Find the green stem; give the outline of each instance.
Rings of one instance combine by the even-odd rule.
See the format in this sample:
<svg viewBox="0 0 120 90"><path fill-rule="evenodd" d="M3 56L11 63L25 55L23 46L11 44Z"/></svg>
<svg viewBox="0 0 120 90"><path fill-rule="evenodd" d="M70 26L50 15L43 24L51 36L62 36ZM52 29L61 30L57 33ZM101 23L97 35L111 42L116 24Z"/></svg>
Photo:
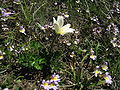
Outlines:
<svg viewBox="0 0 120 90"><path fill-rule="evenodd" d="M83 58L80 63L82 64L84 60L88 57L89 53L87 53Z"/></svg>
<svg viewBox="0 0 120 90"><path fill-rule="evenodd" d="M22 11L24 14L26 20L28 20L28 18L24 9L23 5L21 4L20 3Z"/></svg>
<svg viewBox="0 0 120 90"><path fill-rule="evenodd" d="M35 16L35 15L41 8L42 7L47 3L43 3L38 9L34 11L33 16L33 21Z"/></svg>

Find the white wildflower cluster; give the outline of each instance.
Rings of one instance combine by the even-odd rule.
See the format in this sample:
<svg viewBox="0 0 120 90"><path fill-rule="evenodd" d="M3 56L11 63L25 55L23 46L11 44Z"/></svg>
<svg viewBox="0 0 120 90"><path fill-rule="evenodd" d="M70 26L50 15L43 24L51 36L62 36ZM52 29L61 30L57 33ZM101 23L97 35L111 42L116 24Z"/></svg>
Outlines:
<svg viewBox="0 0 120 90"><path fill-rule="evenodd" d="M60 76L59 75L54 73L51 77L51 79L46 81L44 80L43 79L41 86L40 84L41 89L48 90L58 90L59 84L58 84L60 81Z"/></svg>
<svg viewBox="0 0 120 90"><path fill-rule="evenodd" d="M97 56L93 54L95 53L94 52L92 48L90 50L90 57L92 60L96 60Z"/></svg>
<svg viewBox="0 0 120 90"><path fill-rule="evenodd" d="M110 42L112 43L113 47L119 47L120 49L120 38L119 33L120 35L119 28L117 27L118 26L113 23L112 23L109 25L108 26L106 30L112 33L112 40Z"/></svg>
<svg viewBox="0 0 120 90"><path fill-rule="evenodd" d="M5 45L9 51L16 53L14 54L20 53L24 51L30 50L29 49L27 45L25 45L21 46L12 44L13 43L9 42L5 44Z"/></svg>
<svg viewBox="0 0 120 90"><path fill-rule="evenodd" d="M59 14L65 18L69 18L69 16L68 12L63 12L65 13L61 13Z"/></svg>
<svg viewBox="0 0 120 90"><path fill-rule="evenodd" d="M113 3L113 9L110 10L111 13L115 13L119 14L120 12L120 2L117 2L117 1Z"/></svg>
<svg viewBox="0 0 120 90"><path fill-rule="evenodd" d="M11 10L7 8L6 9L2 8L0 8L1 14L2 19L1 17L2 21L3 21L9 20L9 16L10 17L15 14L15 11ZM19 32L25 34L26 36L25 29L24 27L19 25ZM2 24L2 27L3 31L9 30L8 26L6 25L8 24ZM20 0L15 0L16 2Z"/></svg>
<svg viewBox="0 0 120 90"><path fill-rule="evenodd" d="M95 17L91 17L91 20L95 22L99 25L100 24L99 21L98 16L93 16Z"/></svg>
<svg viewBox="0 0 120 90"><path fill-rule="evenodd" d="M2 52L0 49L0 60L4 59L5 52Z"/></svg>
<svg viewBox="0 0 120 90"><path fill-rule="evenodd" d="M46 32L47 29L53 28L53 24L52 26L50 22L50 26L49 24L43 25L42 25L38 23L37 22L38 27L45 32Z"/></svg>
<svg viewBox="0 0 120 90"><path fill-rule="evenodd" d="M8 16L9 17L14 14L15 14L15 11L11 10L7 8L0 8L1 14L1 18L2 16L1 20L4 21L8 20Z"/></svg>
<svg viewBox="0 0 120 90"><path fill-rule="evenodd" d="M73 43L69 42L69 40L64 40L62 43L66 44L67 46L71 46L71 44Z"/></svg>
<svg viewBox="0 0 120 90"><path fill-rule="evenodd" d="M2 8L0 8L1 15L0 18L1 16L1 21L3 21L1 24L2 30L4 31L8 31L9 29L7 24L5 24L8 19L8 17L12 17L10 16L16 13L15 12L7 8L6 9Z"/></svg>
<svg viewBox="0 0 120 90"><path fill-rule="evenodd" d="M102 31L102 27L95 27L97 28L93 28L93 33L96 35L101 33Z"/></svg>
<svg viewBox="0 0 120 90"><path fill-rule="evenodd" d="M8 31L9 29L7 25L8 24L3 24L1 25L2 27L3 32L4 31Z"/></svg>
<svg viewBox="0 0 120 90"><path fill-rule="evenodd" d="M93 72L95 76L96 77L100 77L100 78L105 80L105 83L110 84L112 84L112 79L108 72L107 73L108 69L108 63L106 62L105 61L102 65L96 66L96 68L94 72Z"/></svg>

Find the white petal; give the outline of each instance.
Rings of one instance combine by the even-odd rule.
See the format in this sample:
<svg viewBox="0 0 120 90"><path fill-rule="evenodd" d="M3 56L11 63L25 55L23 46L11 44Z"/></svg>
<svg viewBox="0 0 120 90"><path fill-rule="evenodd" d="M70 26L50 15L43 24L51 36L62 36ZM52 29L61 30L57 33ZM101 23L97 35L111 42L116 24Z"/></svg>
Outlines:
<svg viewBox="0 0 120 90"><path fill-rule="evenodd" d="M53 17L53 24L57 23L56 19Z"/></svg>
<svg viewBox="0 0 120 90"><path fill-rule="evenodd" d="M58 16L57 19L57 21L60 27L62 27L64 23L64 17L62 16Z"/></svg>
<svg viewBox="0 0 120 90"><path fill-rule="evenodd" d="M61 28L63 29L65 33L73 33L74 30L75 32L75 29L70 28L71 24L67 24Z"/></svg>
<svg viewBox="0 0 120 90"><path fill-rule="evenodd" d="M60 30L59 25L55 18L53 16L53 22L54 28L56 33L59 32L59 28Z"/></svg>
<svg viewBox="0 0 120 90"><path fill-rule="evenodd" d="M75 29L69 28L63 30L65 31L63 32L68 33L73 33L74 30L75 32Z"/></svg>
<svg viewBox="0 0 120 90"><path fill-rule="evenodd" d="M54 28L56 33L59 32L60 28L59 28L58 24L54 24Z"/></svg>
<svg viewBox="0 0 120 90"><path fill-rule="evenodd" d="M64 29L70 28L71 24L67 24L62 27Z"/></svg>

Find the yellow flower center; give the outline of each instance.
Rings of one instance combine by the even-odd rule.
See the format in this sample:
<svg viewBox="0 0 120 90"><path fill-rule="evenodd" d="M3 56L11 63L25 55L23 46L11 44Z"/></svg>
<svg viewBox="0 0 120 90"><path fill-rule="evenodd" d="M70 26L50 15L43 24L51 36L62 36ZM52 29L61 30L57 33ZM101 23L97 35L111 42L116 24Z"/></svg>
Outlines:
<svg viewBox="0 0 120 90"><path fill-rule="evenodd" d="M94 72L97 74L100 72L97 70Z"/></svg>
<svg viewBox="0 0 120 90"><path fill-rule="evenodd" d="M3 56L0 56L0 59L3 59Z"/></svg>
<svg viewBox="0 0 120 90"><path fill-rule="evenodd" d="M42 85L47 86L48 86L48 83L45 83Z"/></svg>
<svg viewBox="0 0 120 90"><path fill-rule="evenodd" d="M109 80L109 78L107 77L103 78L106 80Z"/></svg>
<svg viewBox="0 0 120 90"><path fill-rule="evenodd" d="M57 80L57 77L53 77L52 80Z"/></svg>
<svg viewBox="0 0 120 90"><path fill-rule="evenodd" d="M99 76L100 77L102 77L101 73Z"/></svg>
<svg viewBox="0 0 120 90"><path fill-rule="evenodd" d="M62 35L66 33L64 31L61 27L58 32L55 32Z"/></svg>
<svg viewBox="0 0 120 90"><path fill-rule="evenodd" d="M51 87L55 85L54 84L50 84Z"/></svg>
<svg viewBox="0 0 120 90"><path fill-rule="evenodd" d="M93 58L96 56L94 55L89 56L92 58Z"/></svg>
<svg viewBox="0 0 120 90"><path fill-rule="evenodd" d="M107 66L103 66L102 68L103 70L107 70Z"/></svg>
<svg viewBox="0 0 120 90"><path fill-rule="evenodd" d="M24 33L24 30L18 30L22 33Z"/></svg>

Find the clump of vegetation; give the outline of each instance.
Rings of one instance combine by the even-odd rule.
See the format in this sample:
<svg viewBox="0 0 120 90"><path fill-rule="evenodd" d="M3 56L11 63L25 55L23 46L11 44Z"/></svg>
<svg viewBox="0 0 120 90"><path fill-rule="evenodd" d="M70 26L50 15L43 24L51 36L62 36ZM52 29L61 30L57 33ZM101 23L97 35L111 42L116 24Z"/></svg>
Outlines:
<svg viewBox="0 0 120 90"><path fill-rule="evenodd" d="M95 0L54 0L50 1L46 0L15 0L13 1L9 0L5 1L0 1L1 4L0 9L0 62L0 85L1 89L24 90L24 89L29 90L35 89L36 90L62 90L60 89L69 90L83 90L104 89L108 90L109 89L116 90L120 87L119 83L120 63L120 42L119 29L120 21L119 17L120 9L120 1L104 0L99 1Z"/></svg>

